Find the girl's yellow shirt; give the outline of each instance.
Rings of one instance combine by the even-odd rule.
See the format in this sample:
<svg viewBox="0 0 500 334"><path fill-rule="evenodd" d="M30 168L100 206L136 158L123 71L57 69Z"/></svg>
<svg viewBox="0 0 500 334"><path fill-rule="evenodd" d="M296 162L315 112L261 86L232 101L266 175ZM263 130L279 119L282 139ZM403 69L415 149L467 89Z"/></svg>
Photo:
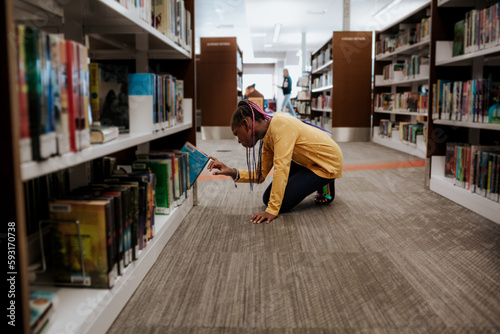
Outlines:
<svg viewBox="0 0 500 334"><path fill-rule="evenodd" d="M341 149L329 134L313 126L304 123L298 119L278 111L271 120L267 131L263 139L263 145L261 161L261 178L257 183L262 183L274 165L274 172L270 197L266 212L278 216L287 183L291 161L307 168L322 178L331 179L342 177L343 158ZM249 170L238 170L239 174L238 182L249 182Z"/></svg>

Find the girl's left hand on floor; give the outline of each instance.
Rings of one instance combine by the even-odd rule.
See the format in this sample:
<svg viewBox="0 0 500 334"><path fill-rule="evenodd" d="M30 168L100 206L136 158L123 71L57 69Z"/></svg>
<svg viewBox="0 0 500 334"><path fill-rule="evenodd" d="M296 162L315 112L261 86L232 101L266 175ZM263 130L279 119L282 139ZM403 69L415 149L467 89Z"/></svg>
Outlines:
<svg viewBox="0 0 500 334"><path fill-rule="evenodd" d="M271 214L266 212L261 212L259 213L255 213L252 217L250 221L255 224L259 224L265 221L267 222L265 223L270 223L271 221L277 217L277 216Z"/></svg>

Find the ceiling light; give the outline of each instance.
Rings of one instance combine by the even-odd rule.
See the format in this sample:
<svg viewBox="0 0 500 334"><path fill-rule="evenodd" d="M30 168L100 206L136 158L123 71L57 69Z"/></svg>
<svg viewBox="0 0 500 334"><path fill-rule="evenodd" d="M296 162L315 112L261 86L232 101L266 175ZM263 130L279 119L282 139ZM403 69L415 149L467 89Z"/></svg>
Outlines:
<svg viewBox="0 0 500 334"><path fill-rule="evenodd" d="M266 33L251 33L251 37L266 37Z"/></svg>
<svg viewBox="0 0 500 334"><path fill-rule="evenodd" d="M321 10L307 10L307 14L314 15L321 15L326 14L327 10L323 9Z"/></svg>
<svg viewBox="0 0 500 334"><path fill-rule="evenodd" d="M217 28L220 29L230 29L234 28L234 25L232 24L221 24L223 25L218 25Z"/></svg>
<svg viewBox="0 0 500 334"><path fill-rule="evenodd" d="M267 47L271 47L274 45L270 44L264 44L264 47L269 48Z"/></svg>
<svg viewBox="0 0 500 334"><path fill-rule="evenodd" d="M279 24L275 24L273 38L273 43L277 43L277 41L278 41L281 28L281 24L277 23Z"/></svg>
<svg viewBox="0 0 500 334"><path fill-rule="evenodd" d="M387 12L394 7L403 0L394 0L392 1L383 7L371 16L374 17L375 17L383 14Z"/></svg>

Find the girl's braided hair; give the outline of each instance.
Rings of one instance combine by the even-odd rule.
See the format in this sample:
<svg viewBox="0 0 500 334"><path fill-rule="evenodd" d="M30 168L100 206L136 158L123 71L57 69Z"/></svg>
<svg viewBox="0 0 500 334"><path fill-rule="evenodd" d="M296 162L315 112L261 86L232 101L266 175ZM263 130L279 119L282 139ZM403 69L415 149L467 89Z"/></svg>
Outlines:
<svg viewBox="0 0 500 334"><path fill-rule="evenodd" d="M243 100L238 103L238 106L232 117L231 124L232 127L242 125L245 118L248 117L252 119L252 143L255 143L255 121L263 120L268 121L272 118L271 116L266 114L258 105L251 101ZM252 152L250 154L250 148L246 149L247 164L248 168L251 190L253 190L253 184L259 182L261 178L261 159L263 142L260 140L258 155L258 161L256 158L255 149L255 145L251 148ZM252 155L254 159L251 159Z"/></svg>
<svg viewBox="0 0 500 334"><path fill-rule="evenodd" d="M271 116L267 115L257 104L251 101L247 100L243 100L238 103L238 106L233 115L231 122L231 126L239 126L243 124L243 120L248 117L255 121L262 120L270 120Z"/></svg>

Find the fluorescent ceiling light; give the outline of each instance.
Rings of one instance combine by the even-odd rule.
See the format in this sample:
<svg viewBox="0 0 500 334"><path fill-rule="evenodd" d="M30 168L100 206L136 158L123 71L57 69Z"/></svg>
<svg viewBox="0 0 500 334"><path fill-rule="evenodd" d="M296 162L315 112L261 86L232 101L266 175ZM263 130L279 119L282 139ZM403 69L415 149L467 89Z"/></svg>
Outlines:
<svg viewBox="0 0 500 334"><path fill-rule="evenodd" d="M266 33L251 33L251 37L266 37Z"/></svg>
<svg viewBox="0 0 500 334"><path fill-rule="evenodd" d="M264 47L269 48L267 47L271 47L274 45L270 44L264 44Z"/></svg>
<svg viewBox="0 0 500 334"><path fill-rule="evenodd" d="M392 1L383 7L371 16L374 17L375 17L383 14L387 12L394 7L403 0L394 0Z"/></svg>
<svg viewBox="0 0 500 334"><path fill-rule="evenodd" d="M307 14L315 15L319 15L326 14L327 10L323 9L321 10L307 10Z"/></svg>
<svg viewBox="0 0 500 334"><path fill-rule="evenodd" d="M281 24L277 23L279 24L275 24L273 38L273 40L272 40L274 44L278 41L281 28Z"/></svg>

